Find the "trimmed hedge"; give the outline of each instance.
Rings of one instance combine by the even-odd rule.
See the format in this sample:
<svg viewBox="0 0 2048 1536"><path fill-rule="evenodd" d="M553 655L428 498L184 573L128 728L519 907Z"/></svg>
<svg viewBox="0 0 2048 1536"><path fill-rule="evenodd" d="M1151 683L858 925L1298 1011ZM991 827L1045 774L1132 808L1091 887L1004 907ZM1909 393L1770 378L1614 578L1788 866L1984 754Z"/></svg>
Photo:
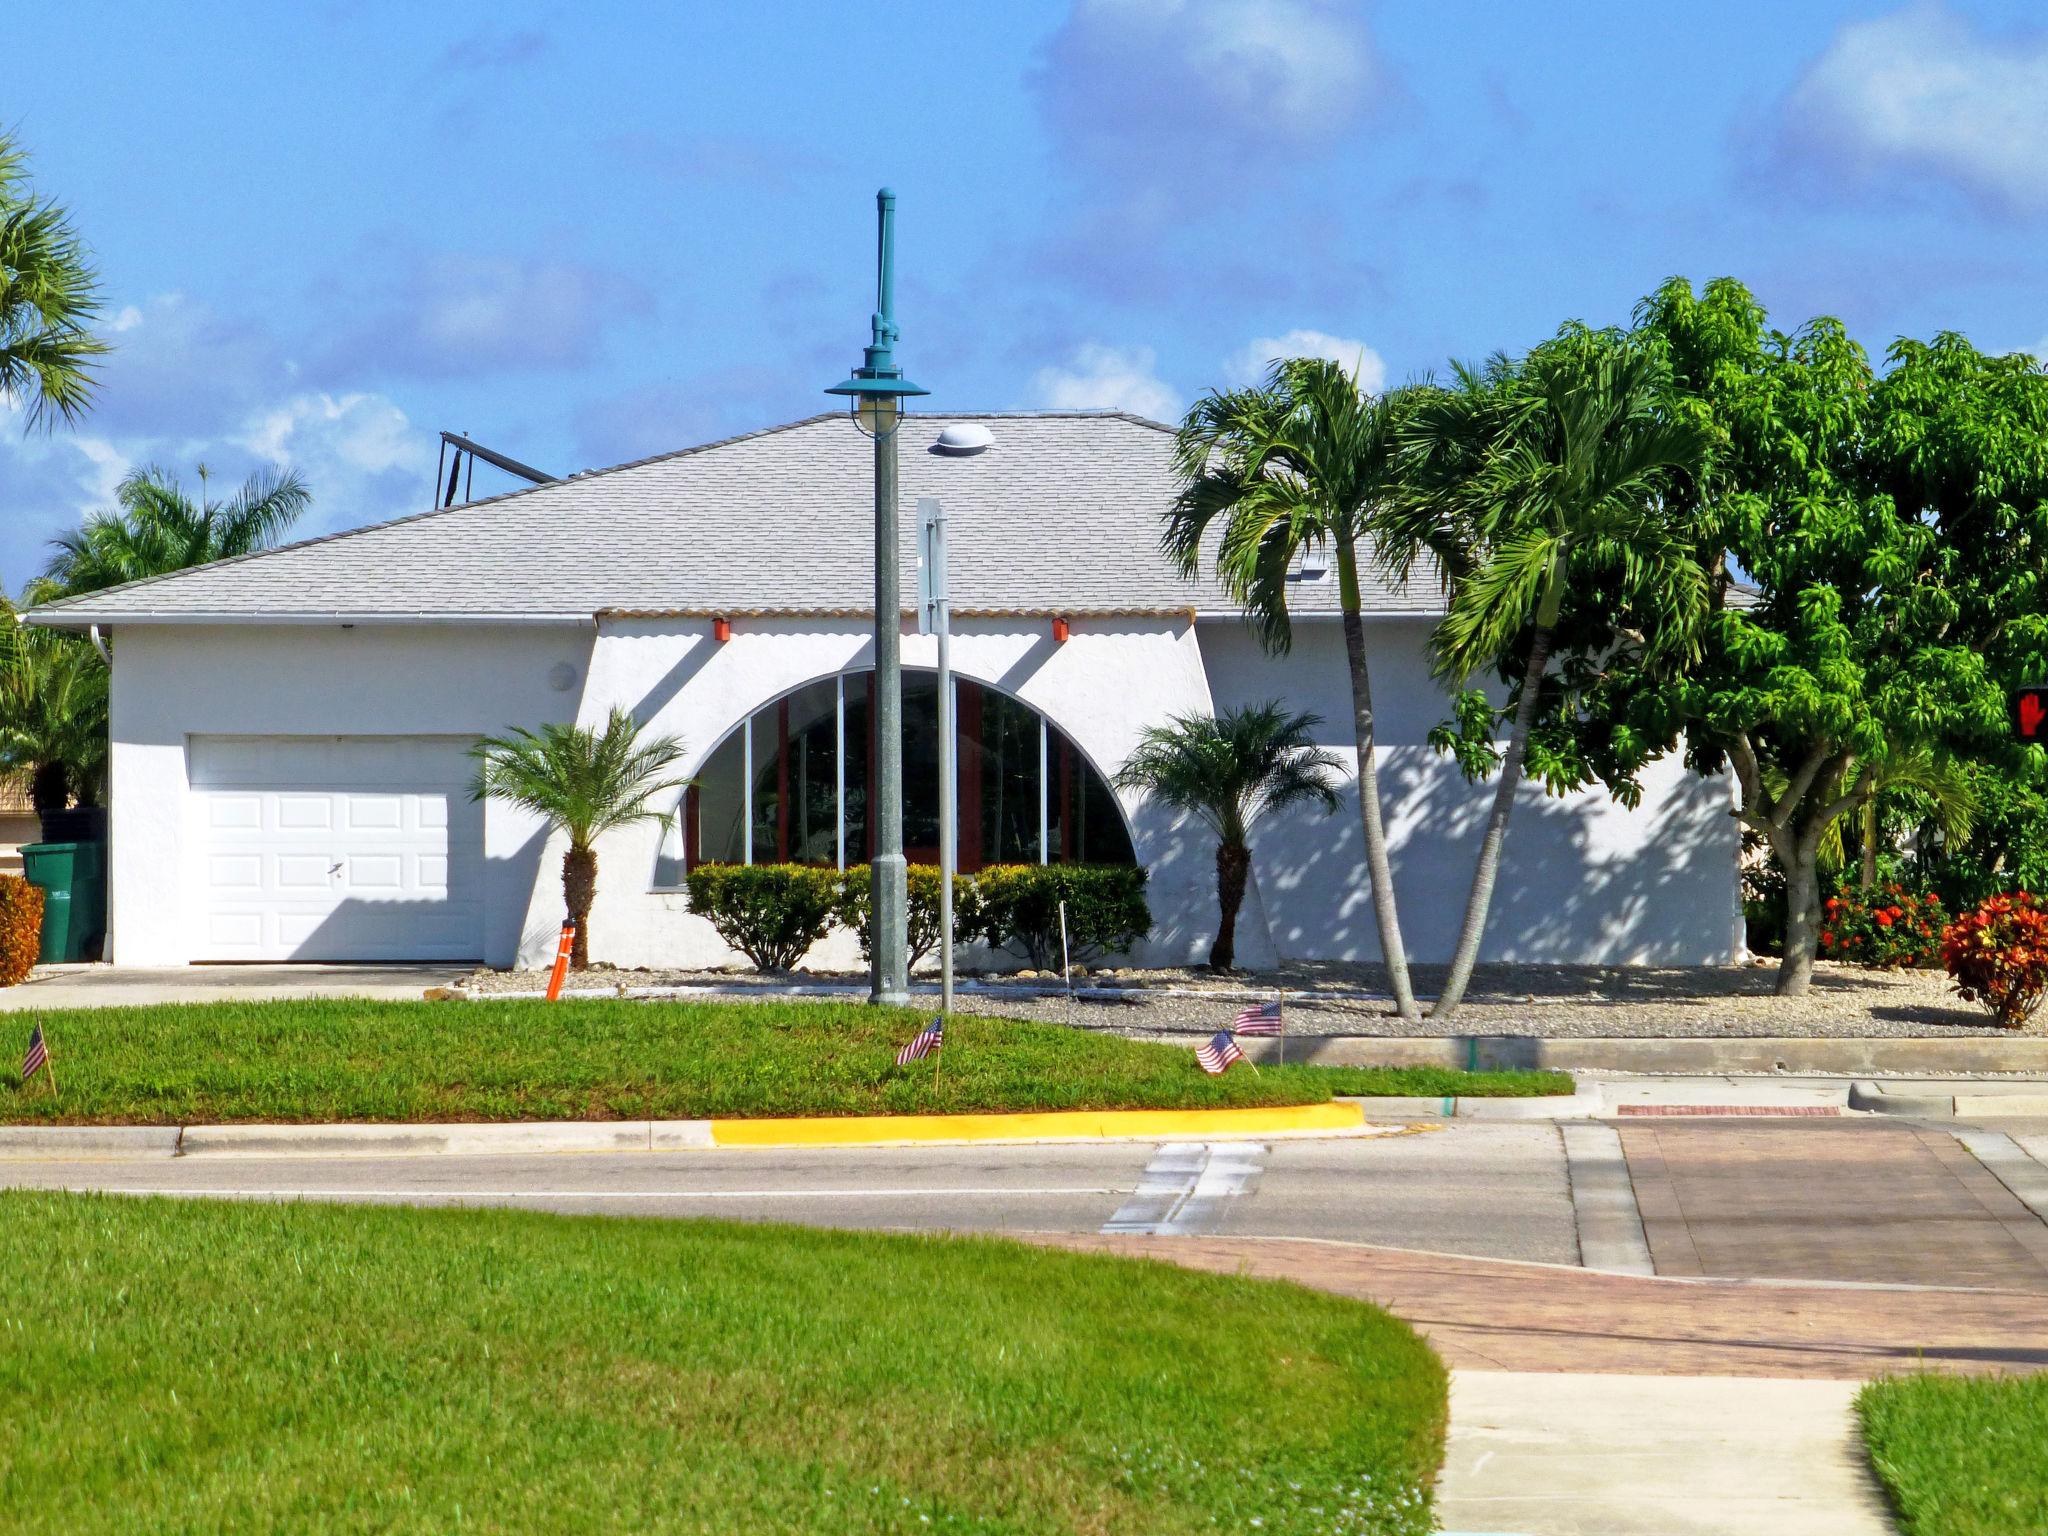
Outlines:
<svg viewBox="0 0 2048 1536"><path fill-rule="evenodd" d="M1061 959L1059 903L1065 899L1071 956L1076 963L1127 950L1151 930L1144 871L1130 866L1064 865L998 865L955 878L955 939L1013 953L1039 969L1057 969ZM806 865L702 864L685 876L691 908L707 918L725 941L763 969L789 970L834 921L856 933L863 958L867 958L872 872L865 865L842 872ZM916 964L938 947L940 878L937 868L915 864L908 869L910 959Z"/></svg>
<svg viewBox="0 0 2048 1536"><path fill-rule="evenodd" d="M763 970L790 970L830 926L838 896L838 871L797 864L744 865L702 864L686 874L686 885L691 909L706 917L724 940Z"/></svg>
<svg viewBox="0 0 2048 1536"><path fill-rule="evenodd" d="M1062 958L1060 903L1065 900L1067 949L1072 961L1083 962L1127 950L1147 934L1153 924L1145 896L1146 871L1133 866L1014 864L989 866L976 875L974 924L964 934L1022 957L1037 969L1058 969Z"/></svg>
<svg viewBox="0 0 2048 1536"><path fill-rule="evenodd" d="M38 959L45 898L43 890L18 876L0 876L0 986L12 986L24 980Z"/></svg>

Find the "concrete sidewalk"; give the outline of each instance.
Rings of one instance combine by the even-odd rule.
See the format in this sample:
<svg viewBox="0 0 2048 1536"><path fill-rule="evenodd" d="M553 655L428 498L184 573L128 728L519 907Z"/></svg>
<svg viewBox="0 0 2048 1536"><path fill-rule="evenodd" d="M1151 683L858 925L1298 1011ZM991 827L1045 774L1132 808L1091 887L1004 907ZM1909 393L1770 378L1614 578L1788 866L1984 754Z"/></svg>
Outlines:
<svg viewBox="0 0 2048 1536"><path fill-rule="evenodd" d="M40 967L21 985L0 989L0 1013L184 1003L282 1000L319 997L354 997L384 1000L420 1000L425 989L450 982L465 968L459 965L196 965L184 967L148 968L92 964Z"/></svg>
<svg viewBox="0 0 2048 1536"><path fill-rule="evenodd" d="M1859 1384L1844 1381L1459 1371L1452 1372L1450 1429L1436 1507L1446 1536L1510 1533L1523 1536L1890 1536L1895 1529L1864 1452L1851 1405Z"/></svg>

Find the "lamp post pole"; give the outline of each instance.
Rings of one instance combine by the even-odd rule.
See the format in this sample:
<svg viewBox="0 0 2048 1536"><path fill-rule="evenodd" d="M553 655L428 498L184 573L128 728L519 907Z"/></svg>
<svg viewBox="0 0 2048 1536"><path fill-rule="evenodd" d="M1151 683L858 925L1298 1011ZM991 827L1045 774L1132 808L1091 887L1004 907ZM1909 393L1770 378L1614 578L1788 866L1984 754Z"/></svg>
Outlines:
<svg viewBox="0 0 2048 1536"><path fill-rule="evenodd" d="M871 841L870 1002L900 1006L908 1004L907 869L902 842L901 600L898 552L898 432L903 397L929 393L905 379L892 354L898 331L893 315L893 191L878 191L877 302L863 364L847 380L826 391L852 397L854 420L874 442L875 612L875 754L867 817Z"/></svg>

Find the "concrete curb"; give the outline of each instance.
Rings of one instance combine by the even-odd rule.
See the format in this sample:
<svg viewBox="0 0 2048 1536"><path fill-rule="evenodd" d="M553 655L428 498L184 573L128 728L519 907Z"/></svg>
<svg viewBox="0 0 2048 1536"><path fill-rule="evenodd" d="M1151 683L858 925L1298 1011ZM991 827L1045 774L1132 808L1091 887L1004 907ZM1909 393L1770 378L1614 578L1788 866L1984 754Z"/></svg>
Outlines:
<svg viewBox="0 0 2048 1536"><path fill-rule="evenodd" d="M1650 1076L1797 1075L1856 1077L1897 1076L1941 1077L1989 1074L2048 1074L2048 1036L1994 1037L1617 1037L1289 1035L1286 1059L1320 1065L1405 1067L1432 1066L1469 1070L1522 1070L1597 1071ZM1272 1058L1273 1041L1241 1042L1261 1065ZM1177 1043L1198 1044L1192 1034Z"/></svg>
<svg viewBox="0 0 2048 1536"><path fill-rule="evenodd" d="M1963 1093L1918 1091L1871 1081L1858 1081L1850 1086L1847 1103L1850 1108L1872 1113L1927 1118L1972 1118L2010 1116L2048 1117L2048 1088Z"/></svg>
<svg viewBox="0 0 2048 1536"><path fill-rule="evenodd" d="M1606 1095L1598 1083L1581 1084L1573 1094L1518 1097L1403 1097L1397 1096L1350 1099L1383 1119L1468 1119L1498 1121L1579 1120L1597 1118L1606 1111Z"/></svg>
<svg viewBox="0 0 2048 1536"><path fill-rule="evenodd" d="M178 1154L182 1130L178 1127L0 1126L0 1160L170 1159Z"/></svg>
<svg viewBox="0 0 2048 1536"><path fill-rule="evenodd" d="M158 1128L96 1127L0 1127L0 1160L211 1158L276 1156L332 1158L480 1154L543 1154L974 1143L1267 1139L1395 1134L1399 1126L1367 1124L1362 1100L1341 1100L1315 1104L1244 1109L1071 1111L1042 1113L655 1121L409 1124L224 1125Z"/></svg>

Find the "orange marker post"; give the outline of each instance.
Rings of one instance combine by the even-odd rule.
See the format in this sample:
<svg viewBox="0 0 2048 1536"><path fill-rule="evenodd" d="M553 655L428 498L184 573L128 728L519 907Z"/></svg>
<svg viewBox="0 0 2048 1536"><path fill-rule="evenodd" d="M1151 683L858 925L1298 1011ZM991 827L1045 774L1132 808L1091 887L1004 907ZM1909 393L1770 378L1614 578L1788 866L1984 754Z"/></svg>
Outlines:
<svg viewBox="0 0 2048 1536"><path fill-rule="evenodd" d="M547 987L546 996L549 1001L559 1000L570 964L575 934L575 923L566 921L562 926L559 946Z"/></svg>

